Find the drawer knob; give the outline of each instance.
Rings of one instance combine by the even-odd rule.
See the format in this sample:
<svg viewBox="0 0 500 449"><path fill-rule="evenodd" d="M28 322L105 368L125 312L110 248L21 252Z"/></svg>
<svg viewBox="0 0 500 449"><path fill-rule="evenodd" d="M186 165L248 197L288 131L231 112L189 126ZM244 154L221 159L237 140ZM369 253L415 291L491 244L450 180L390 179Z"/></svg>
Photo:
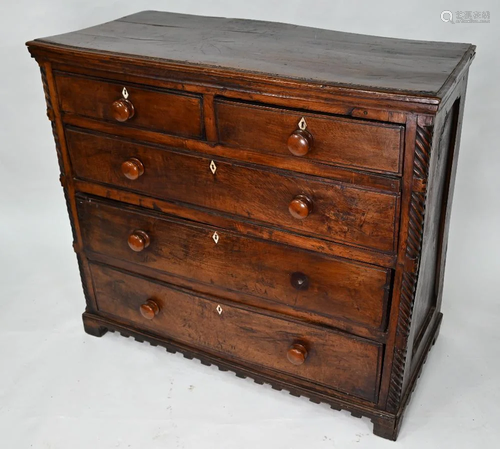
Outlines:
<svg viewBox="0 0 500 449"><path fill-rule="evenodd" d="M311 133L306 130L307 126L306 122L304 118L299 121L298 127L289 137L287 143L288 148L291 153L296 156L303 156L307 154L311 149L313 144L313 137Z"/></svg>
<svg viewBox="0 0 500 449"><path fill-rule="evenodd" d="M120 122L124 122L130 119L134 116L135 112L133 104L129 100L121 99L113 102L112 107L112 114L114 119Z"/></svg>
<svg viewBox="0 0 500 449"><path fill-rule="evenodd" d="M289 211L292 216L297 219L304 219L311 213L313 209L313 205L312 200L305 195L298 195L289 203Z"/></svg>
<svg viewBox="0 0 500 449"><path fill-rule="evenodd" d="M131 180L135 180L139 178L144 172L144 166L140 160L136 158L130 158L130 159L122 163L121 168L123 175L127 178Z"/></svg>
<svg viewBox="0 0 500 449"><path fill-rule="evenodd" d="M308 352L306 348L303 344L299 343L294 343L287 352L288 361L294 365L298 366L303 364L307 358Z"/></svg>
<svg viewBox="0 0 500 449"><path fill-rule="evenodd" d="M147 301L140 306L140 312L143 317L149 320L152 320L159 312L160 308L158 304L153 300L152 299L148 299Z"/></svg>
<svg viewBox="0 0 500 449"><path fill-rule="evenodd" d="M131 102L128 98L129 94L126 88L123 88L122 94L124 98L114 101L111 108L112 110L112 115L114 119L120 122L124 122L130 119L134 116L135 112L135 108Z"/></svg>
<svg viewBox="0 0 500 449"><path fill-rule="evenodd" d="M150 245L150 238L147 233L141 230L135 230L129 235L128 240L128 244L131 249L136 252L141 252Z"/></svg>

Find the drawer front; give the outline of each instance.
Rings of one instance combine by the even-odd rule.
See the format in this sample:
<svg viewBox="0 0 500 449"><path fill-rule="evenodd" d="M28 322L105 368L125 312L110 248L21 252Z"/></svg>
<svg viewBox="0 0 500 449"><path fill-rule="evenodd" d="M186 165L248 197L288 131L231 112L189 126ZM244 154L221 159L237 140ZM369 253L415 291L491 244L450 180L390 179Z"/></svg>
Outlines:
<svg viewBox="0 0 500 449"><path fill-rule="evenodd" d="M215 174L211 169L211 158L202 155L182 153L67 129L66 136L74 173L78 178L117 186L159 198L184 202L259 221L303 234L316 236L325 239L388 252L395 250L397 208L399 197L395 194L367 190L315 177L298 176L284 172L273 172L218 159L214 160ZM143 173L133 180L125 177L122 166L124 164L141 164Z"/></svg>
<svg viewBox="0 0 500 449"><path fill-rule="evenodd" d="M270 107L251 105L233 101L217 100L215 107L217 121L219 141L226 145L252 149L263 152L306 158L318 162L384 173L400 174L403 132L403 126L367 122L296 111L284 110ZM299 124L303 116L307 133L295 133L300 129ZM295 156L290 152L289 145L290 142ZM296 135L289 141L292 134Z"/></svg>
<svg viewBox="0 0 500 449"><path fill-rule="evenodd" d="M272 303L278 303L281 309L292 315L298 310L355 323L375 329L384 327L390 279L390 270L349 262L286 246L164 216L153 215L137 208L121 209L118 205L79 196L77 202L85 249L92 258L91 252L187 279L250 296L263 299L268 308L273 310ZM132 245L142 240L148 240L147 246L131 249L129 242L132 238Z"/></svg>
<svg viewBox="0 0 500 449"><path fill-rule="evenodd" d="M252 366L260 366L331 388L374 402L378 392L381 352L381 345L367 340L351 337L346 334L326 331L318 327L308 326L262 313L258 313L174 288L127 274L104 266L91 264L91 269L99 312L113 317L118 320L184 344Z"/></svg>
<svg viewBox="0 0 500 449"><path fill-rule="evenodd" d="M202 109L202 101L200 96L150 87L119 83L88 78L56 72L55 80L61 109L64 114L74 114L91 118L121 123L125 126L138 127L175 135L197 138L203 138ZM126 88L128 95L127 99L128 103L124 104L123 88ZM134 115L129 117L131 109Z"/></svg>

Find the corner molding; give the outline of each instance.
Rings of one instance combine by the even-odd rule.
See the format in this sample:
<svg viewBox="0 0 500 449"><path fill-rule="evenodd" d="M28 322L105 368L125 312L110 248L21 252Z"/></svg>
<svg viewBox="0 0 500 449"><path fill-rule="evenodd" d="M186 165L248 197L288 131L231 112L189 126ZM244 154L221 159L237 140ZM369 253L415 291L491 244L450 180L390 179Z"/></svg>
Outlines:
<svg viewBox="0 0 500 449"><path fill-rule="evenodd" d="M56 120L53 106L48 83L46 70L47 70L46 66L41 64L40 69L47 110L47 116L51 122L52 132L55 144L56 152L61 176L60 178L62 186L73 237L74 241L76 241L77 232L74 219L71 208L71 204L66 179L66 172L62 155L62 151L56 124ZM90 294L85 277L82 257L78 252L76 253L83 291L86 300L88 304L90 300Z"/></svg>
<svg viewBox="0 0 500 449"><path fill-rule="evenodd" d="M415 296L420 262L419 258L421 250L424 227L428 176L434 126L419 118L417 122L413 168L413 179L409 212L408 231L403 275L402 273L401 293L398 320L396 330L396 342L387 403L388 410L397 411L402 399L404 383L405 369L408 353L408 342L415 300Z"/></svg>

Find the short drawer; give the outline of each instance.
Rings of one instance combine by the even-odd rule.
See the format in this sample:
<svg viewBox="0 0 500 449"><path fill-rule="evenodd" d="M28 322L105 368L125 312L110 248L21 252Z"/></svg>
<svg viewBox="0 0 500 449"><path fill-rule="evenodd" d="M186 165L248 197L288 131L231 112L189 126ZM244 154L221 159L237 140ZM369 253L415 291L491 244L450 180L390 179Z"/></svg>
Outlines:
<svg viewBox="0 0 500 449"><path fill-rule="evenodd" d="M260 166L252 166L193 153L145 145L67 128L66 137L73 170L77 178L116 186L158 198L183 202L231 214L304 234L342 243L389 252L395 252L396 232L399 198L398 194L370 190L316 177L299 175L282 171L272 171Z"/></svg>
<svg viewBox="0 0 500 449"><path fill-rule="evenodd" d="M272 310L280 310L293 316L297 310L308 312L309 316L319 315L343 322L354 323L373 329L382 329L385 325L391 274L390 270L330 257L308 251L245 236L235 233L146 211L142 209L96 199L78 196L77 205L85 252L92 258L92 254L101 255L125 263L145 267L155 272L160 272L216 287L220 292L229 291L238 293L243 301L262 304Z"/></svg>
<svg viewBox="0 0 500 449"><path fill-rule="evenodd" d="M142 85L120 83L109 80L94 79L60 72L56 72L55 80L61 109L64 114L74 114L90 118L120 123L124 126L137 127L185 137L203 138L202 107L202 97L178 91L173 91Z"/></svg>
<svg viewBox="0 0 500 449"><path fill-rule="evenodd" d="M225 145L250 149L262 152L309 159L316 162L382 173L401 174L401 158L404 127L403 126L358 120L243 103L226 100L217 100L215 104L219 142Z"/></svg>
<svg viewBox="0 0 500 449"><path fill-rule="evenodd" d="M260 312L253 311L212 298L199 296L174 287L130 275L105 266L91 264L91 270L99 313L107 315L117 320L215 355L220 355L250 366L262 367L346 393L373 402L377 399L382 350L381 344L339 333L325 330L319 327L306 325Z"/></svg>

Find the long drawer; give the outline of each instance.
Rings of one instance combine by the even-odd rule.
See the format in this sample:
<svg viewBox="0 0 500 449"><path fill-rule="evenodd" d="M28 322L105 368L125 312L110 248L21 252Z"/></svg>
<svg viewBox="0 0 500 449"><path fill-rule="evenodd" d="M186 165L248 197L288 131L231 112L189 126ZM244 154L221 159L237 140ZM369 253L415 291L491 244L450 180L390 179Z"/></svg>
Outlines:
<svg viewBox="0 0 500 449"><path fill-rule="evenodd" d="M399 125L386 124L325 115L219 99L215 103L215 108L219 142L229 146L245 148L262 152L285 156L306 158L312 161L382 173L401 174L402 158L403 127Z"/></svg>
<svg viewBox="0 0 500 449"><path fill-rule="evenodd" d="M384 329L391 276L390 270L334 258L288 246L248 237L221 229L148 212L144 210L92 198L78 196L77 201L78 212L86 253L101 255L154 270L197 282L218 287L222 293L228 290L264 300L271 310L273 302L279 304L282 310L291 315L297 310L362 325L374 329Z"/></svg>
<svg viewBox="0 0 500 449"><path fill-rule="evenodd" d="M158 198L183 202L243 217L287 229L296 232L338 242L389 252L395 251L399 195L392 193L368 190L316 177L298 175L286 172L271 171L263 167L248 166L235 162L143 144L69 128L66 132L66 139L74 173L77 178L116 186Z"/></svg>
<svg viewBox="0 0 500 449"><path fill-rule="evenodd" d="M372 402L376 401L379 382L382 348L381 344L339 333L325 330L269 315L261 311L255 312L211 298L204 297L118 271L109 267L92 264L91 270L99 313L110 316L120 321L208 352L238 361L251 366L258 366L273 370L347 393Z"/></svg>

